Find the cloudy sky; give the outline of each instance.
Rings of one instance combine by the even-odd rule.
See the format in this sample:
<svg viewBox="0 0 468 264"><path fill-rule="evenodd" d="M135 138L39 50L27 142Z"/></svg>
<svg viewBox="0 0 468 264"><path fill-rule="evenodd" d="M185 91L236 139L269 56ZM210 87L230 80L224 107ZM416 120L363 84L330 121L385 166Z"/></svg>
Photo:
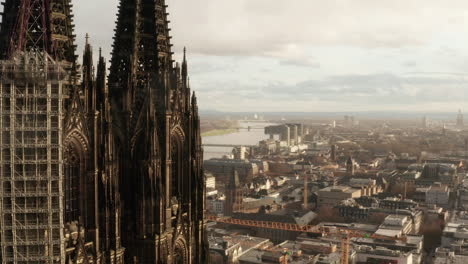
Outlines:
<svg viewBox="0 0 468 264"><path fill-rule="evenodd" d="M187 46L192 87L198 92L201 108L205 110L234 111L287 111L318 112L378 110L393 111L456 111L460 108L468 111L468 0L458 0L283 0L166 0L169 7L174 49L179 59L183 46ZM81 50L85 32L89 32L96 49L100 45L108 54L114 27L117 0L74 0L75 22Z"/></svg>

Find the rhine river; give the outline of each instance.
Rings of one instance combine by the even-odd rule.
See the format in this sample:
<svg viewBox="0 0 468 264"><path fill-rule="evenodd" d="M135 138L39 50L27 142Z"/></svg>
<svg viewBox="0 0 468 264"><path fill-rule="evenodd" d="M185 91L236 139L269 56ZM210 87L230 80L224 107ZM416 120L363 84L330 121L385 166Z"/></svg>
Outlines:
<svg viewBox="0 0 468 264"><path fill-rule="evenodd" d="M264 140L269 138L269 135L264 135L264 127L274 125L276 124L271 123L251 121L239 121L239 125L240 129L236 132L224 135L204 137L202 138L203 144L219 144L242 145L242 144L249 145L257 145L259 141ZM232 148L228 147L204 147L204 159L207 160L213 158L220 158L226 155L232 154ZM248 126L252 127L250 131L248 131Z"/></svg>

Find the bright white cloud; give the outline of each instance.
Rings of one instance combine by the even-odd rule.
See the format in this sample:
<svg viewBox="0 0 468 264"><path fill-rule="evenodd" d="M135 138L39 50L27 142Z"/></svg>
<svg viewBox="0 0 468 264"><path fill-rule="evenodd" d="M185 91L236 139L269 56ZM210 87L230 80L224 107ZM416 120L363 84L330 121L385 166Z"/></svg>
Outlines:
<svg viewBox="0 0 468 264"><path fill-rule="evenodd" d="M209 54L271 55L296 53L290 49L291 45L299 48L303 45L343 45L375 48L382 47L399 47L409 45L421 45L429 41L435 33L448 30L462 30L467 33L466 17L468 8L468 2L463 0L452 0L448 3L440 0L398 0L386 1L364 0L295 0L291 1L273 0L200 0L196 1L174 0L170 2L172 13L174 32L183 32L174 36L180 46L189 42L192 51Z"/></svg>
<svg viewBox="0 0 468 264"><path fill-rule="evenodd" d="M259 55L287 57L296 57L302 55L303 45L343 45L375 48L382 47L400 47L408 45L421 45L427 43L437 32L452 31L468 34L468 2L464 0L452 0L448 3L440 0L398 0L386 1L364 0L294 0L290 1L276 0L199 0L195 1L181 0L168 1L175 47L189 46L192 52L221 55ZM74 2L78 37L83 38L84 32L90 32L103 46L110 47L108 41L113 33L117 4L117 0L81 0Z"/></svg>

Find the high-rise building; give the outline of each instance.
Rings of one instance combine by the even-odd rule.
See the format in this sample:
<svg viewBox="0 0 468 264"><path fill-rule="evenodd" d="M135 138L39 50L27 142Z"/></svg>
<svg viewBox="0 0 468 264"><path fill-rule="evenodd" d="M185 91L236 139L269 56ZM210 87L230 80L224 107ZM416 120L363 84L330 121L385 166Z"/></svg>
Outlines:
<svg viewBox="0 0 468 264"><path fill-rule="evenodd" d="M0 30L0 166L0 259L3 264L59 263L205 263L204 205L205 189L202 168L202 153L197 101L189 87L186 55L180 66L173 63L165 1L122 0L120 4L109 79L106 83L106 64L104 58L100 56L96 75L93 61L92 48L87 38L82 65L78 66L75 50L70 0L5 0Z"/></svg>
<svg viewBox="0 0 468 264"><path fill-rule="evenodd" d="M358 122L356 120L354 116L350 116L346 115L344 117L344 127L350 128L356 126Z"/></svg>
<svg viewBox="0 0 468 264"><path fill-rule="evenodd" d="M457 120L457 126L459 127L463 127L464 125L464 117L462 112L461 109L458 111Z"/></svg>
<svg viewBox="0 0 468 264"><path fill-rule="evenodd" d="M421 125L423 129L424 128L427 128L428 126L428 121L427 116L423 116Z"/></svg>

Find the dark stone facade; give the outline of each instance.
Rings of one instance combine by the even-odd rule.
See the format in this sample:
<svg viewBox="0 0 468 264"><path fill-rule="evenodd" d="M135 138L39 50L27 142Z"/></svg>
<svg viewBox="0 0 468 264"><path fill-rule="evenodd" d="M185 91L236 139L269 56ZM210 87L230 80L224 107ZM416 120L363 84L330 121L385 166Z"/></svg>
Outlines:
<svg viewBox="0 0 468 264"><path fill-rule="evenodd" d="M184 59L181 65L173 63L165 0L120 0L109 78L106 75L106 62L100 55L96 74L94 65L91 45L87 42L84 53L82 67L77 66L75 50L71 9L71 0L6 0L0 32L0 60L10 60L12 55L32 50L46 53L64 67L69 76L62 106L65 113L61 138L63 173L63 211L64 235L68 235L67 239L63 238L65 263L141 263L163 264L207 263L206 254L207 250L204 219L205 209L205 183L202 168L203 157L197 101L189 86L188 68L184 49Z"/></svg>

